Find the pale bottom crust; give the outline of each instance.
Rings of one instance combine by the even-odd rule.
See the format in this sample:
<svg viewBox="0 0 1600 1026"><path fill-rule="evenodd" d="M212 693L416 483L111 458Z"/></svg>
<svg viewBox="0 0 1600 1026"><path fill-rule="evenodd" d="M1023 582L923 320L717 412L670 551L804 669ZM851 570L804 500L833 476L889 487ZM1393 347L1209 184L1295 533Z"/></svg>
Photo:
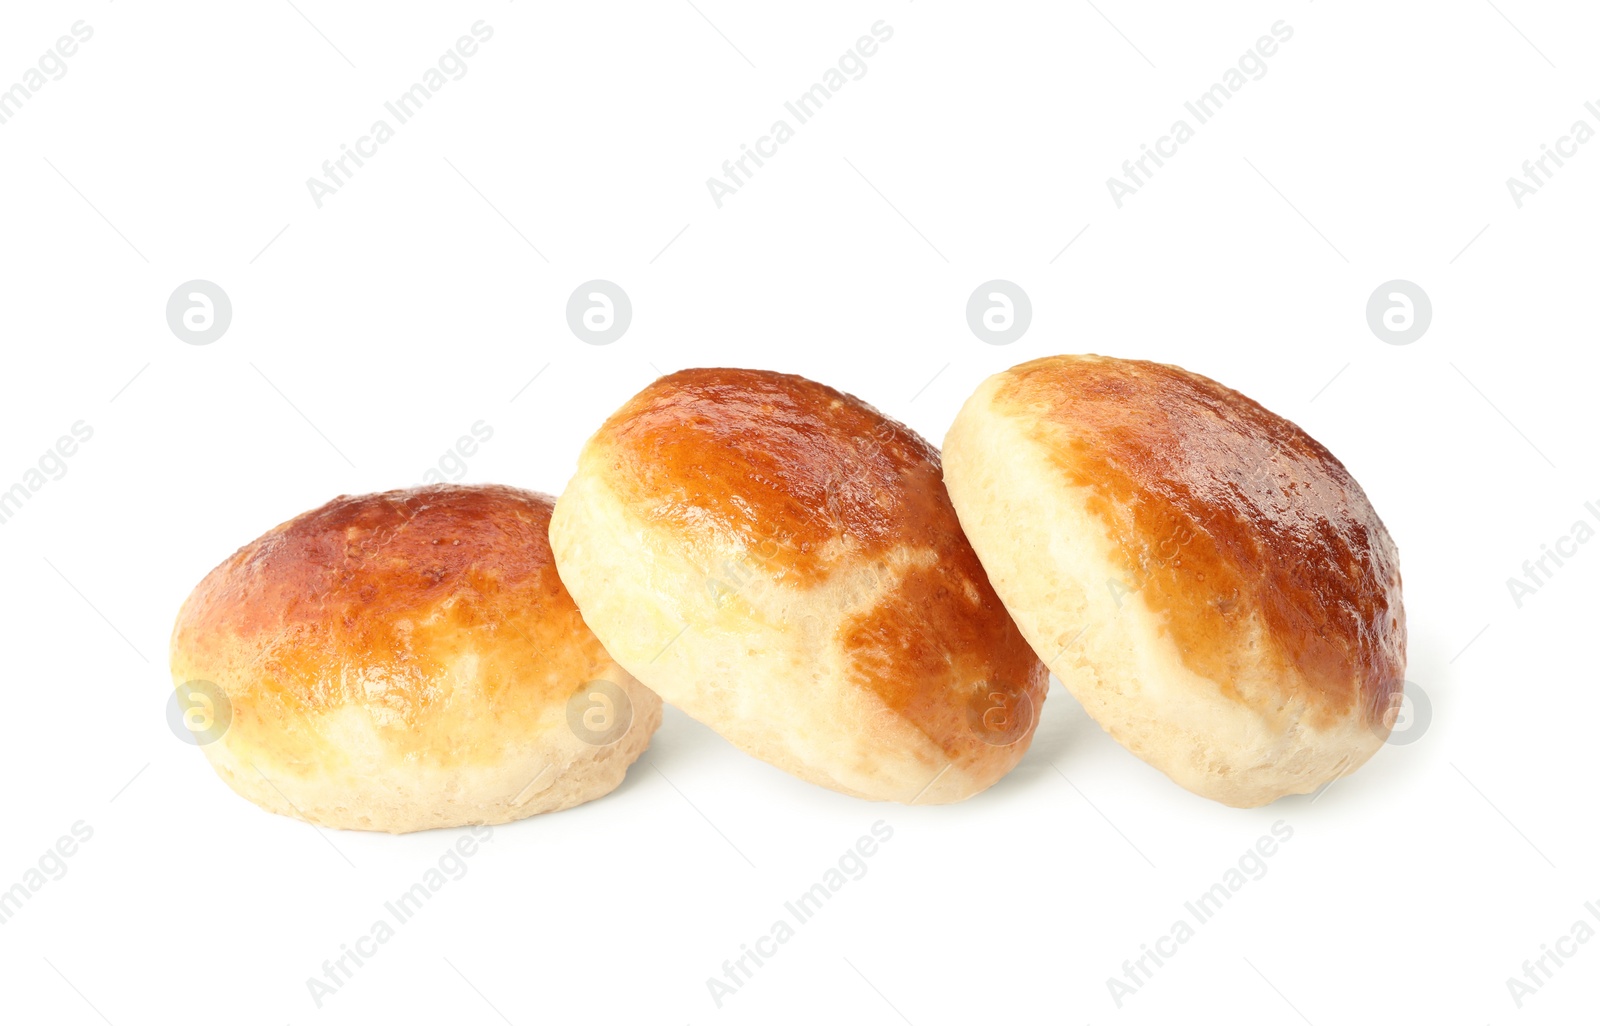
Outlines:
<svg viewBox="0 0 1600 1026"><path fill-rule="evenodd" d="M497 764L437 768L402 759L378 735L364 711L347 707L330 714L322 732L341 741L337 770L321 766L309 771L274 761L270 755L224 737L202 748L217 773L236 793L268 811L331 828L399 833L471 825L499 825L542 813L562 810L605 796L621 784L629 766L644 752L661 721L660 698L636 682L622 683L633 706L630 727L611 745L595 746L579 740L562 722L552 724L543 736L520 743Z"/></svg>
<svg viewBox="0 0 1600 1026"><path fill-rule="evenodd" d="M989 410L987 385L971 398L951 428L944 450L945 480L963 527L999 595L1033 649L1100 725L1125 747L1190 791L1234 807L1258 807L1285 795L1307 793L1359 767L1384 744L1385 731L1367 726L1358 704L1328 728L1313 727L1302 682L1282 680L1264 658L1258 671L1230 684L1245 701L1226 695L1221 684L1190 671L1159 615L1152 611L1123 567L1104 522L1088 510L1088 489L1072 487L1017 421ZM1235 644L1244 654L1269 644L1258 621L1240 624Z"/></svg>

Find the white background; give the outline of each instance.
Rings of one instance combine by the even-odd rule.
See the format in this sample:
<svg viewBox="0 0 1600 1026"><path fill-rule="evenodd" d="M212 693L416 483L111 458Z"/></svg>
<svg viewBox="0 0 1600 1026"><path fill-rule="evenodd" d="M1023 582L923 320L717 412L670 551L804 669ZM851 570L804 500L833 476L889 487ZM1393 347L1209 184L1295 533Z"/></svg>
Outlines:
<svg viewBox="0 0 1600 1026"><path fill-rule="evenodd" d="M1593 305L1600 141L1585 146L1519 209L1505 182L1600 100L1596 11L1558 2L1134 4L813 4L765 13L721 0L602 5L79 2L6 6L0 31L0 88L16 80L80 18L95 34L0 130L4 368L0 488L10 487L80 419L94 436L0 531L7 647L0 888L9 887L80 819L94 835L0 932L0 1019L19 1022L1171 1023L1590 1022L1600 993L1600 941L1591 941L1518 1009L1505 984L1600 901L1594 858L1595 620L1600 543L1585 546L1518 608L1505 582L1598 505ZM268 527L338 495L414 484L478 420L494 429L463 478L559 492L589 431L659 371L728 364L798 372L859 395L938 442L962 400L986 374L1042 354L1089 351L1174 362L1224 381L1301 424L1351 467L1400 544L1411 633L1408 678L1432 703L1427 731L1322 793L1239 812L1187 794L1114 744L1054 685L1032 751L992 791L954 808L871 805L788 779L674 711L618 793L578 809L509 826L319 1010L306 986L454 843L454 831L396 837L319 830L240 801L166 725L166 642L178 604L209 568ZM719 210L705 185L880 18L895 32L852 81ZM1120 210L1105 184L1280 19L1294 38ZM480 18L495 32L454 80L319 209L305 186ZM895 832L854 880L719 1009L706 986L880 818ZM1106 986L1281 819L1294 837L1120 1009ZM967 295L992 278L1013 280L1032 297L1033 324L1015 345L986 345L965 324ZM1435 313L1420 342L1389 346L1369 330L1363 310L1376 285L1398 277L1425 288ZM585 345L565 323L567 295L593 277L625 287L635 319L615 345ZM196 277L226 289L234 321L216 344L185 345L165 323L167 296Z"/></svg>

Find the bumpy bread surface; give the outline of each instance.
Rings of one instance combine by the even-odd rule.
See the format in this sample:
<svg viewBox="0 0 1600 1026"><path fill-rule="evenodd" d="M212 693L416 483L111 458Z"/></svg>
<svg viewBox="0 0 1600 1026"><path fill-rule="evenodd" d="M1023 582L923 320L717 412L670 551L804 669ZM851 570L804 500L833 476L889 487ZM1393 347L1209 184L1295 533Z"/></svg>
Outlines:
<svg viewBox="0 0 1600 1026"><path fill-rule="evenodd" d="M622 407L586 444L575 477L557 503L550 533L559 571L592 628L618 660L647 685L748 752L804 779L857 797L925 804L961 800L988 787L1015 765L1030 743L1048 676L1001 606L957 521L941 481L938 452L913 432L855 398L800 377L754 370L693 369L662 377Z"/></svg>
<svg viewBox="0 0 1600 1026"><path fill-rule="evenodd" d="M552 498L505 487L443 485L336 499L275 528L235 553L201 582L181 608L171 642L174 684L204 679L221 688L231 703L232 721L220 738L203 747L216 771L236 792L269 810L331 827L398 832L472 824L498 824L583 803L615 789L660 722L660 700L613 661L585 624L555 570L547 539ZM569 724L568 699L584 688L576 708L596 707L627 729L574 730Z"/></svg>
<svg viewBox="0 0 1600 1026"><path fill-rule="evenodd" d="M997 590L1028 639L1088 711L1122 744L1193 792L1246 808L1311 790L1358 767L1382 745L1394 720L1405 667L1405 628L1397 550L1363 491L1340 462L1298 427L1216 381L1168 365L1091 356L1060 356L1025 363L986 380L962 408L945 441L945 478L960 519Z"/></svg>

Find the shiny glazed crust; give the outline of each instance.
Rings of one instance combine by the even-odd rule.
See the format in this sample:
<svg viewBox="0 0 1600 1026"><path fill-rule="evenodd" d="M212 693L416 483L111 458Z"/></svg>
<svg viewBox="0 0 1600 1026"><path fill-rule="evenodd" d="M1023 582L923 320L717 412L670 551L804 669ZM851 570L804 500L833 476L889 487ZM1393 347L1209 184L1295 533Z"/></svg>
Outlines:
<svg viewBox="0 0 1600 1026"><path fill-rule="evenodd" d="M171 640L174 684L203 679L220 687L231 704L232 721L219 739L203 748L219 773L237 792L272 811L330 826L398 832L471 823L500 823L581 803L612 791L660 721L659 700L612 661L583 621L555 571L547 542L551 498L508 488L445 485L337 499L267 532L212 571L183 604ZM571 729L568 700L587 685L577 702L580 714L598 688L629 726L611 744L590 743L603 735Z"/></svg>
<svg viewBox="0 0 1600 1026"><path fill-rule="evenodd" d="M967 402L946 438L946 480L964 527L1023 633L1085 706L1118 740L1188 788L1233 805L1259 805L1285 794L1307 792L1360 765L1381 745L1394 719L1405 666L1405 625L1397 551L1361 488L1337 459L1292 423L1214 381L1173 366L1092 356L1061 356L1025 363L987 380Z"/></svg>
<svg viewBox="0 0 1600 1026"><path fill-rule="evenodd" d="M1002 608L957 521L940 478L939 454L916 434L853 397L796 376L752 370L694 369L663 377L625 404L586 444L574 479L557 504L550 534L561 576L611 653L640 680L747 751L809 781L862 797L924 803L960 800L989 786L1017 763L1029 743L1045 693L1046 673Z"/></svg>

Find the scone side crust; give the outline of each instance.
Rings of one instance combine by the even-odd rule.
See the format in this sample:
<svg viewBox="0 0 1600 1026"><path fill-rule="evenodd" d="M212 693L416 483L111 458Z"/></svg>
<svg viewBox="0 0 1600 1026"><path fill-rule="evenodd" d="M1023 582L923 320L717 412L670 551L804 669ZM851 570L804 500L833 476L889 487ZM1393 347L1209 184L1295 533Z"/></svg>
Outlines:
<svg viewBox="0 0 1600 1026"><path fill-rule="evenodd" d="M1309 705L1328 723L1354 713L1378 723L1403 684L1405 628L1396 548L1360 487L1336 458L1296 425L1210 379L1165 364L1094 357L1051 357L1020 365L1003 374L993 402L996 413L1031 420L1030 436L1047 451L1068 483L1093 489L1092 511L1106 522L1126 558L1124 586L1161 615L1186 664L1238 701L1247 699L1230 688L1245 660L1277 659L1284 679L1304 681ZM1242 654L1235 649L1239 616L1261 616L1276 652Z"/></svg>

